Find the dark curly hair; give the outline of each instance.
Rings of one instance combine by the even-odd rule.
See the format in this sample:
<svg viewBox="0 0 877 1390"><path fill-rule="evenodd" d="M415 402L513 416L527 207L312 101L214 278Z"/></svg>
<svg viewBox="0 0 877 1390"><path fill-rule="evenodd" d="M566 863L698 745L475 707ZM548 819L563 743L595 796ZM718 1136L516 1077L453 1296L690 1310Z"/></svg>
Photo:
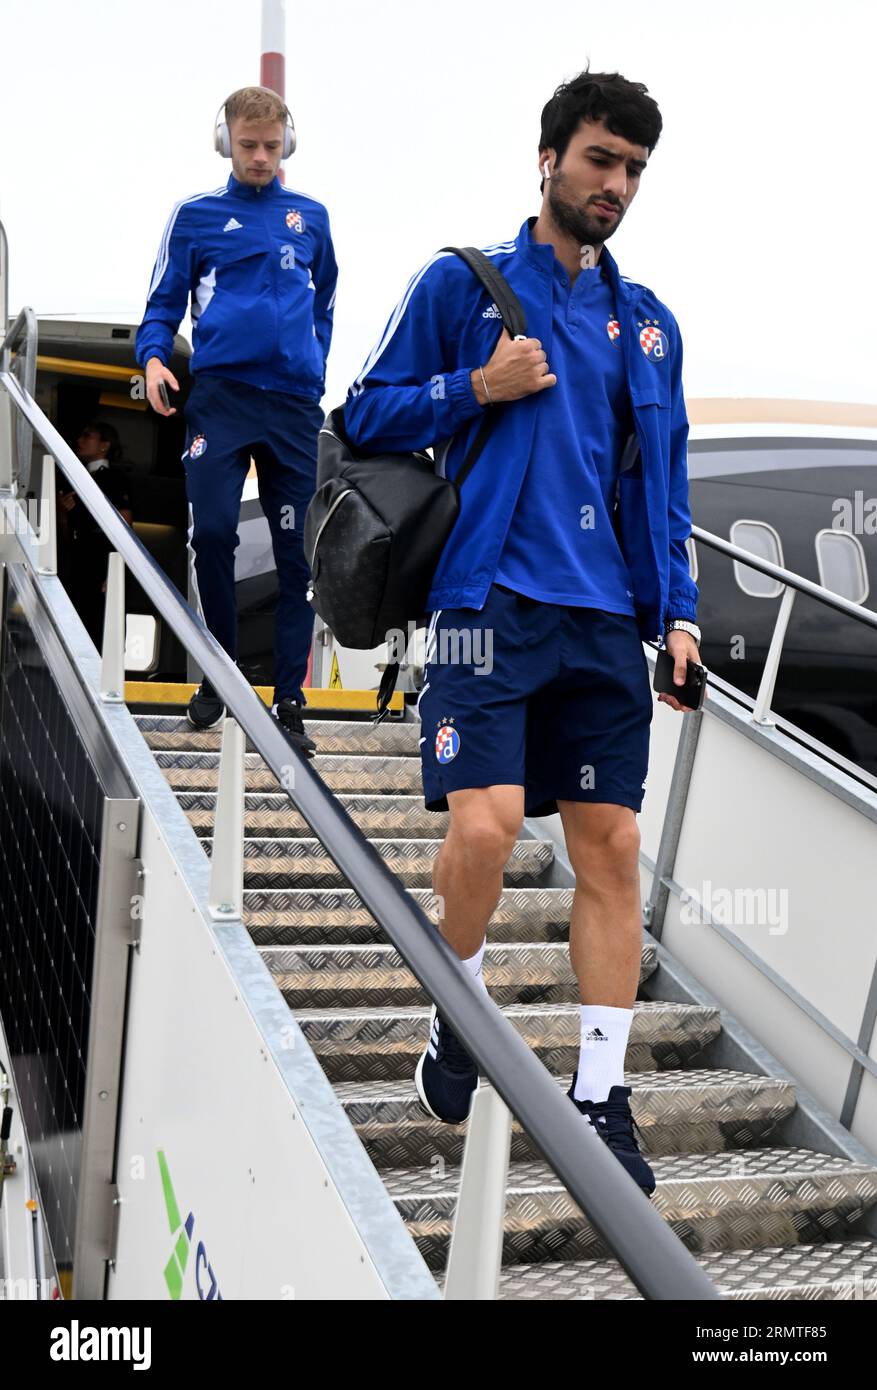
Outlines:
<svg viewBox="0 0 877 1390"><path fill-rule="evenodd" d="M662 119L657 103L647 92L645 84L629 81L617 73L592 73L587 69L570 80L560 85L542 111L541 122L540 150L550 148L555 149L557 162L561 161L571 139L582 120L603 121L609 130L632 143L646 147L651 155L659 139L662 129Z"/></svg>

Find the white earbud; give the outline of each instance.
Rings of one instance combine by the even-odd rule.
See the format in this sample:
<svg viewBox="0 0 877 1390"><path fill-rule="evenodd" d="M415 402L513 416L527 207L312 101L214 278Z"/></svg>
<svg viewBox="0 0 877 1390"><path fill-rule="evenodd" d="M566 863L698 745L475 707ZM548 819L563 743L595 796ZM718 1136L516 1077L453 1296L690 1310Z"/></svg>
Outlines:
<svg viewBox="0 0 877 1390"><path fill-rule="evenodd" d="M550 179L551 175L548 162L546 159L543 164L542 169L543 175L545 179Z"/></svg>

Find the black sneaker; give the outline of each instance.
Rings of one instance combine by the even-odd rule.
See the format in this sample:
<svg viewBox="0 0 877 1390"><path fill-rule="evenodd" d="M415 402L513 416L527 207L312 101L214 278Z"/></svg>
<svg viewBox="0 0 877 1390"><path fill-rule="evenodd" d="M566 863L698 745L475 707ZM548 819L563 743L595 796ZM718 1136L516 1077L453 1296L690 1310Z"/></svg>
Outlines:
<svg viewBox="0 0 877 1390"><path fill-rule="evenodd" d="M305 732L302 713L302 705L288 697L283 699L272 708L272 714L280 725L289 742L307 757L312 759L316 750L316 743Z"/></svg>
<svg viewBox="0 0 877 1390"><path fill-rule="evenodd" d="M199 687L192 696L187 707L187 721L195 728L201 730L207 729L213 726L223 717L225 710L224 702L220 698L208 680L204 679Z"/></svg>
<svg viewBox="0 0 877 1390"><path fill-rule="evenodd" d="M415 1086L422 1106L429 1114L445 1123L460 1124L467 1118L473 1096L478 1084L478 1072L474 1063L449 1025L441 1018L433 1006L430 1023L430 1036L426 1050L419 1060L415 1074Z"/></svg>
<svg viewBox="0 0 877 1390"><path fill-rule="evenodd" d="M650 1197L657 1184L652 1170L641 1154L634 1132L641 1133L631 1113L629 1103L631 1088L618 1085L611 1087L608 1100L597 1103L587 1100L575 1100L574 1095L577 1074L574 1073L569 1095L577 1109L589 1121L646 1195Z"/></svg>

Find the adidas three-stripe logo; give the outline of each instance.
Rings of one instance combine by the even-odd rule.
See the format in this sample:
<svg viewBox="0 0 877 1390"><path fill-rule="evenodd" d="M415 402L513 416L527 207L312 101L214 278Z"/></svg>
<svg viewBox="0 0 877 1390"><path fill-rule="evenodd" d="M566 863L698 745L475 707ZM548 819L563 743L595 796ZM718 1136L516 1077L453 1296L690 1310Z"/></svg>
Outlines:
<svg viewBox="0 0 877 1390"><path fill-rule="evenodd" d="M236 218L232 216L225 225L223 229L224 232L236 229L241 229L242 225Z"/></svg>
<svg viewBox="0 0 877 1390"><path fill-rule="evenodd" d="M429 1043L427 1051L433 1059L437 1059L437 1049L439 1038L439 1029L438 1016L436 1012L433 1020Z"/></svg>

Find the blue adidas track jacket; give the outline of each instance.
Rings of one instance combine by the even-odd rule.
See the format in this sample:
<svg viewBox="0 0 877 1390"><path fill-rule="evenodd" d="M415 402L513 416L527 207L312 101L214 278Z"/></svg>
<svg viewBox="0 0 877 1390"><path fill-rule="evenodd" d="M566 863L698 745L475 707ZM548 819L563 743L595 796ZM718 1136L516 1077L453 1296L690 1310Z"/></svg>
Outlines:
<svg viewBox="0 0 877 1390"><path fill-rule="evenodd" d="M193 327L193 370L319 401L324 391L326 360L331 340L337 269L326 207L300 192L283 186L277 178L261 189L240 183L231 175L225 187L178 202L166 225L150 285L145 314L136 337L137 360L143 367L152 355L169 364L175 335L190 298Z"/></svg>
<svg viewBox="0 0 877 1390"><path fill-rule="evenodd" d="M463 261L452 253L439 252L414 276L346 398L345 424L352 443L369 452L418 450L434 444L438 472L453 479L477 432L482 410L471 388L470 372L491 357L501 328L495 307ZM600 254L613 290L636 433L625 448L619 480L618 537L632 578L639 631L644 640L661 639L666 618L695 619L698 589L690 577L686 543L691 531L687 468L688 422L682 390L682 341L674 316L648 288L623 278L605 245ZM484 607L529 460L541 392L504 406L481 455L461 490L461 512L442 553L428 600L428 608ZM515 240L484 248L517 295L526 314L528 335L540 339L551 367L553 248L531 240L527 219ZM552 555L535 557L550 572Z"/></svg>

